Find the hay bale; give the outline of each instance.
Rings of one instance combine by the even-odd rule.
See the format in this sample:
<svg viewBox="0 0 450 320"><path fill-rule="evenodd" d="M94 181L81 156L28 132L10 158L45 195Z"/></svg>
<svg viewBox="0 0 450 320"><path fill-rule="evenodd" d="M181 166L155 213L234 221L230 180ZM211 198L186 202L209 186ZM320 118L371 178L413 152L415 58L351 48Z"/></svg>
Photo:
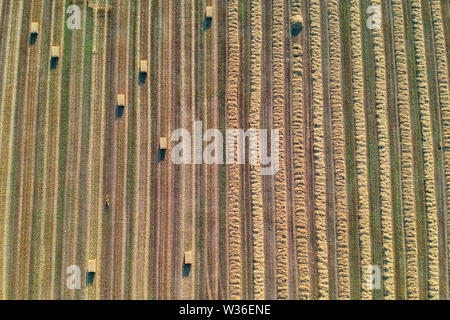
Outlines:
<svg viewBox="0 0 450 320"><path fill-rule="evenodd" d="M207 6L206 9L205 13L205 17L208 19L212 19L213 15L213 7L211 6Z"/></svg>
<svg viewBox="0 0 450 320"><path fill-rule="evenodd" d="M30 33L36 35L38 34L39 28L39 23L37 22L32 22L31 27Z"/></svg>
<svg viewBox="0 0 450 320"><path fill-rule="evenodd" d="M148 72L148 61L146 60L141 60L140 63L139 72L145 74Z"/></svg>
<svg viewBox="0 0 450 320"><path fill-rule="evenodd" d="M295 35L299 34L302 30L303 26L303 19L301 15L297 15L292 17L291 22L292 34Z"/></svg>
<svg viewBox="0 0 450 320"><path fill-rule="evenodd" d="M193 258L192 251L185 251L184 254L184 263L187 265L191 265L193 262Z"/></svg>
<svg viewBox="0 0 450 320"><path fill-rule="evenodd" d="M161 137L160 140L160 149L162 150L166 150L167 148L167 137Z"/></svg>
<svg viewBox="0 0 450 320"><path fill-rule="evenodd" d="M87 268L87 272L94 273L96 272L96 259L89 259L88 262Z"/></svg>
<svg viewBox="0 0 450 320"><path fill-rule="evenodd" d="M60 47L58 46L52 46L51 51L51 58L56 59L58 59L60 55Z"/></svg>
<svg viewBox="0 0 450 320"><path fill-rule="evenodd" d="M123 94L118 94L117 99L117 105L119 106L123 106L124 108L125 104L125 95Z"/></svg>

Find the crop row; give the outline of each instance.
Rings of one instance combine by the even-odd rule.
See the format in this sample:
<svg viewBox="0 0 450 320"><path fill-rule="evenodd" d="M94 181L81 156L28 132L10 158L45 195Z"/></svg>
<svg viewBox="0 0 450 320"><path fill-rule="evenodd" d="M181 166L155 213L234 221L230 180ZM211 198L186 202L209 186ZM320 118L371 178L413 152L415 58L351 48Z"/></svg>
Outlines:
<svg viewBox="0 0 450 320"><path fill-rule="evenodd" d="M318 297L324 299L328 299L328 251L327 238L326 191L324 143L324 126L322 70L321 35L321 30L320 21L321 17L320 8L320 1L314 0L310 4L311 30L311 60L312 67L311 74L313 97L312 114L314 150L314 182L315 186L314 193L314 214L316 218L315 223L315 236L317 240L317 248L318 288Z"/></svg>
<svg viewBox="0 0 450 320"><path fill-rule="evenodd" d="M446 201L448 210L450 206L450 127L450 113L449 80L447 71L449 61L447 61L446 50L446 46L444 36L443 17L440 3L436 1L431 1L432 19L434 34L436 65L440 102L439 109L441 110L442 136L445 164L444 163L447 195ZM447 244L449 240L447 237Z"/></svg>
<svg viewBox="0 0 450 320"><path fill-rule="evenodd" d="M384 294L386 299L393 299L395 294L394 279L394 264L393 241L392 199L391 190L391 168L388 120L387 99L386 94L387 90L386 79L386 68L384 47L383 28L372 30L374 46L376 87L376 100L377 126L379 157L380 194L381 202L381 213L383 240L383 277L385 293ZM372 3L381 9L381 1L377 0Z"/></svg>
<svg viewBox="0 0 450 320"><path fill-rule="evenodd" d="M305 141L304 134L305 130L304 123L304 102L303 77L302 73L303 69L303 48L300 42L299 36L293 41L292 48L292 63L293 67L292 78L292 97L293 107L292 120L293 158L295 218L296 220L295 228L297 252L298 274L298 295L300 299L310 299L310 277L311 279L309 264L309 238L308 225L309 227L308 217L305 208L306 201L305 166ZM301 15L301 7L300 2L292 2L292 15Z"/></svg>
<svg viewBox="0 0 450 320"><path fill-rule="evenodd" d="M356 168L358 191L358 211L359 231L361 276L362 276L371 264L370 216L368 180L366 134L366 114L364 98L362 53L360 6L358 0L351 0L350 6L351 16L351 33L352 55L352 82L355 131L356 145ZM371 293L363 280L362 283L362 299L370 299Z"/></svg>
<svg viewBox="0 0 450 320"><path fill-rule="evenodd" d="M235 163L228 167L228 171L227 182L228 186L227 205L227 217L228 223L230 268L229 273L230 299L239 299L241 295L241 270L242 266L241 255L241 237L240 204L240 167ZM240 71L240 60L239 56L240 52L239 35L239 5L238 0L232 0L228 2L227 13L228 56L227 71L226 97L227 107L227 128L233 128L237 129L239 126L239 112L238 99Z"/></svg>
<svg viewBox="0 0 450 320"><path fill-rule="evenodd" d="M418 299L418 258L416 226L416 205L414 197L413 164L413 149L411 137L412 130L410 104L409 86L407 70L407 61L405 49L404 28L403 8L401 0L393 0L392 5L393 17L396 22L393 26L394 50L397 79L397 102L399 117L399 127L401 144L401 180L403 213L405 234L407 297L414 299Z"/></svg>
<svg viewBox="0 0 450 320"><path fill-rule="evenodd" d="M285 141L284 126L284 75L284 12L282 0L276 0L273 4L273 80L273 128L279 130L279 169L275 177L275 209L276 231L277 290L277 295L279 299L284 299L288 298L288 247L286 193L286 182L285 159L284 154L285 150L284 145Z"/></svg>
<svg viewBox="0 0 450 320"><path fill-rule="evenodd" d="M261 169L260 164L255 164L250 167L250 177L252 206L253 226L253 284L254 290L253 294L255 299L265 299L265 274L264 227L264 215L262 207L263 202L262 198L261 175ZM262 29L261 0L251 0L251 25L252 31L250 65L251 75L251 97L249 119L249 124L250 128L258 129L260 122L261 86L261 72L262 34ZM258 154L258 145L252 151Z"/></svg>
<svg viewBox="0 0 450 320"><path fill-rule="evenodd" d="M349 259L348 234L348 218L346 180L345 155L345 137L344 118L342 100L341 73L341 54L339 10L339 0L329 0L328 5L329 35L330 61L330 73L329 77L330 85L330 102L332 117L333 147L333 154L335 166L335 172L336 222L336 231L338 291L337 296L341 299L350 299Z"/></svg>
<svg viewBox="0 0 450 320"><path fill-rule="evenodd" d="M16 78L18 68L19 44L18 40L21 30L22 12L23 2L18 2L10 3L8 15L11 19L8 24L5 53L6 61L3 77L3 86L1 94L0 125L0 141L2 141L0 148L0 226L0 249L1 247L0 274L1 283L0 290L0 297L6 298L8 294L8 281L7 274L11 274L9 269L8 260L8 250L11 230L9 217L10 213L11 186L12 154L12 147L13 137L12 132L15 113L16 85L17 87Z"/></svg>
<svg viewBox="0 0 450 320"><path fill-rule="evenodd" d="M426 210L427 236L427 252L428 274L428 286L430 298L437 298L439 293L438 235L437 234L437 215L434 172L434 162L433 145L430 110L430 102L428 93L427 70L425 55L425 49L422 14L421 1L417 0L411 1L411 7L413 26L414 42L416 55L417 75L416 75L418 87L420 110L420 117L422 129L424 166L425 194Z"/></svg>

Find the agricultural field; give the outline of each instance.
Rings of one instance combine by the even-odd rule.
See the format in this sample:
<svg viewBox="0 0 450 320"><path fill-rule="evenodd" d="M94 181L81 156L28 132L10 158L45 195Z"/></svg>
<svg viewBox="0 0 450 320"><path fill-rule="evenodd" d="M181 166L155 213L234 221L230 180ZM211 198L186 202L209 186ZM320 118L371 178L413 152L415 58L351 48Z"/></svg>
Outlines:
<svg viewBox="0 0 450 320"><path fill-rule="evenodd" d="M0 299L344 299L449 299L450 111L450 2L446 0L0 0ZM241 140L230 139L229 133L240 129L248 134ZM253 138L251 132L268 133L267 144Z"/></svg>

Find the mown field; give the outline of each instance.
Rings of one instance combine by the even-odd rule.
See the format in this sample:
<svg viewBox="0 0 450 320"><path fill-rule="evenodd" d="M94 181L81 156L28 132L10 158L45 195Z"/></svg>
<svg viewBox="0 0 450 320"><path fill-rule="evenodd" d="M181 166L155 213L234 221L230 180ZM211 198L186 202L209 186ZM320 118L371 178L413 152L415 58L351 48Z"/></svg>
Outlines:
<svg viewBox="0 0 450 320"><path fill-rule="evenodd" d="M450 2L446 0L11 0L0 0L0 299L449 299L450 113ZM279 167L276 175L263 175L261 163L231 164L173 164L171 132L181 127L193 134L196 120L206 129L277 129L279 133ZM73 290L67 287L68 266L80 266L81 288ZM71 4L80 7L80 29L70 29L66 24ZM96 276L87 275L89 259L96 259ZM170 138L165 156L159 149L161 136ZM193 264L184 265L184 251L193 251ZM149 61L146 77L139 73L140 60ZM30 37L31 22L39 22L38 37ZM117 94L125 94L125 109L117 109ZM293 29L293 17L302 17L302 31ZM59 60L51 59L51 46L60 46ZM212 20L205 19L206 6L212 6ZM374 269L376 281L370 281Z"/></svg>

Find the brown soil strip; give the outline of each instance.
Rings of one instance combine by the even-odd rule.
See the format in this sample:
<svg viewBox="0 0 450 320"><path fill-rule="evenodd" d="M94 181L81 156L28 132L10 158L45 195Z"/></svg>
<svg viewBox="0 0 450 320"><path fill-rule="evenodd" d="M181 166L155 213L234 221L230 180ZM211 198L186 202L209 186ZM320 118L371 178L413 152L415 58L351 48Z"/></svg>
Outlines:
<svg viewBox="0 0 450 320"><path fill-rule="evenodd" d="M242 280L243 294L242 299L252 299L253 297L253 238L252 234L253 232L250 191L250 169L249 162L247 159L244 164L240 168L240 177L242 177L241 190L241 212L242 248L242 257L246 257L242 261ZM248 131L248 115L250 107L250 45L251 36L250 15L250 1L246 0L239 1L239 12L240 64L241 68L240 72L239 93L239 109L240 113L239 117L240 121L239 127L245 131ZM248 154L249 146L246 146L245 154L248 160Z"/></svg>
<svg viewBox="0 0 450 320"><path fill-rule="evenodd" d="M284 84L285 92L284 98L285 104L285 111L284 115L285 121L285 157L286 179L286 192L287 223L288 237L287 241L288 245L288 263L289 267L288 274L288 291L289 299L296 299L298 286L297 277L297 262L296 253L295 234L294 230L295 226L294 189L294 177L293 158L295 157L293 147L293 116L293 107L292 88L291 84L292 80L292 35L290 31L290 22L292 15L290 8L289 1L284 0L284 52L284 64L285 68L284 72L285 76Z"/></svg>
<svg viewBox="0 0 450 320"><path fill-rule="evenodd" d="M71 42L71 58L70 76L71 80L69 90L69 106L68 127L67 160L64 185L65 190L63 228L62 256L61 256L63 272L68 267L72 265L81 265L81 261L77 261L78 233L80 228L84 228L83 214L80 210L80 205L79 201L80 193L80 183L81 139L82 120L83 110L82 96L84 79L84 39L86 27L85 28L86 6L81 11L83 18L81 25L81 30L74 30ZM61 296L65 299L72 299L79 296L77 291L65 289L66 276L61 277L62 285ZM85 247L85 242L80 245Z"/></svg>
<svg viewBox="0 0 450 320"><path fill-rule="evenodd" d="M113 290L113 286L115 281L113 277L113 271L119 267L115 262L115 238L117 233L114 227L115 223L116 211L120 210L116 196L116 176L117 178L116 165L117 159L116 152L118 141L117 142L116 122L119 121L117 105L117 94L125 94L127 106L128 97L124 89L118 87L119 40L126 36L122 30L126 26L120 27L119 23L121 15L121 10L119 11L119 1L113 1L111 9L111 17L108 21L107 28L107 36L106 65L108 66L106 76L106 106L104 155L103 188L103 199L110 197L111 201L111 205L103 210L101 233L102 238L101 249L101 274L99 274L99 287L103 289L100 293L99 299L112 299L114 295ZM123 110L122 118L126 116L128 110ZM127 65L126 61L122 61L122 68ZM123 238L118 237L118 241L123 241ZM123 193L119 198L123 199Z"/></svg>
<svg viewBox="0 0 450 320"><path fill-rule="evenodd" d="M266 288L265 299L276 299L276 266L275 243L275 210L274 187L274 177L266 174L262 179L263 204L264 220L265 266ZM269 130L273 128L272 121L272 29L272 2L262 1L262 41L263 45L262 56L262 92L260 116L261 122L261 129L265 129ZM268 147L268 152L271 150Z"/></svg>
<svg viewBox="0 0 450 320"><path fill-rule="evenodd" d="M10 103L7 99L7 89L11 87L12 77L9 75L16 72L9 63L3 63L4 67L2 71L2 76L1 97L0 103L1 107L0 112L0 137L2 142L8 138L9 143L2 143L0 150L0 161L2 165L0 167L0 193L0 243L1 247L0 262L0 277L1 281L0 290L0 298L6 299L11 291L11 281L8 277L8 272L9 266L8 255L11 250L9 246L11 229L9 227L12 221L10 221L11 187L11 167L12 161L11 157L12 147L12 137L9 136L13 124L11 122L13 118L11 112L15 109L6 108ZM2 61L13 61L9 59L16 48L15 44L18 43L15 39L17 33L13 31L14 23L10 22L3 30L6 35L3 47L5 51L3 56L8 58ZM4 9L12 20L21 23L16 17L18 10L13 11L13 5L5 6ZM3 19L4 23L9 19Z"/></svg>
<svg viewBox="0 0 450 320"><path fill-rule="evenodd" d="M126 100L126 107L122 115L115 120L114 133L116 147L115 176L115 187L114 200L115 208L113 216L113 247L114 255L112 275L112 297L115 299L123 299L125 296L125 247L127 224L126 191L127 169L128 129L129 119L133 105L133 95L128 86L128 77L122 75L128 75L129 66L128 62L129 50L130 3L127 1L120 1L117 8L118 21L116 35L118 38L118 56L116 77L117 93L121 93L125 94Z"/></svg>
<svg viewBox="0 0 450 320"><path fill-rule="evenodd" d="M181 166L172 163L171 159L170 148L168 149L166 161L170 164L169 169L169 187L168 192L170 244L168 247L168 260L167 273L171 273L170 279L169 296L170 299L175 299L179 297L182 271L182 266L184 259L182 248L182 242L181 238L183 235L180 228L182 221L181 212L183 209L180 204L181 192L180 184L181 176ZM185 107L180 105L180 85L179 78L181 73L180 66L181 39L179 35L181 31L181 2L170 3L169 10L169 30L170 34L169 41L169 76L169 103L170 107L167 121L168 127L165 133L169 140L173 130L180 128L180 118L181 108Z"/></svg>
<svg viewBox="0 0 450 320"><path fill-rule="evenodd" d="M411 111L411 121L413 129L411 133L413 146L414 172L414 188L416 203L417 247L418 245L418 269L419 275L418 279L419 299L425 299L427 296L427 270L426 257L427 253L426 240L425 205L424 167L423 165L422 134L420 128L420 119L418 95L418 85L416 77L410 75L417 75L417 71L416 58L414 50L413 28L411 19L406 18L412 16L411 11L411 6L409 1L403 0L403 5L405 21L405 37L408 66L409 84Z"/></svg>
<svg viewBox="0 0 450 320"><path fill-rule="evenodd" d="M2 146L0 155L2 164L5 168L2 177L5 181L4 190L6 198L5 205L5 214L9 212L9 225L5 223L5 235L6 239L4 245L8 247L8 254L2 258L9 264L5 267L4 272L12 271L14 267L17 272L9 272L10 277L5 277L7 282L5 292L11 297L27 298L28 275L29 241L20 244L19 240L26 240L31 231L32 200L33 188L28 177L32 175L33 165L33 153L25 154L25 148L30 151L34 141L24 138L24 130L32 135L35 113L35 104L31 102L30 113L25 107L23 97L26 93L29 100L31 94L25 85L26 77L35 77L35 72L27 68L32 56L28 54L27 42L20 40L26 38L25 30L30 18L31 4L19 3L12 7L11 14L13 18L11 25L13 32L9 37L12 42L8 44L8 63L6 69L4 94L3 98L1 131L0 141L7 141ZM25 120L18 128L14 128L14 121L16 117L22 117L23 113ZM15 152L20 152L20 158L16 160L14 156ZM14 176L12 171L18 164L17 172ZM20 146L19 150L13 150L13 146ZM24 277L24 281L18 276L19 272ZM12 207L6 207L11 202ZM21 22L14 26L14 22Z"/></svg>
<svg viewBox="0 0 450 320"><path fill-rule="evenodd" d="M160 3L154 0L151 4L151 26L150 31L151 53L149 61L149 79L150 91L152 94L150 109L152 114L150 126L151 133L150 140L150 148L151 152L150 156L151 184L151 190L150 197L151 201L149 225L150 225L148 242L149 250L148 257L151 262L148 266L148 280L149 284L148 295L150 299L155 299L159 297L159 231L159 218L160 214L158 204L158 200L160 187L159 183L158 162L159 135L158 128L158 123L160 99L160 56L159 51L161 46L159 41L161 33L159 26L161 20L161 16L159 7Z"/></svg>
<svg viewBox="0 0 450 320"><path fill-rule="evenodd" d="M181 55L180 68L181 79L180 88L180 103L181 107L180 114L180 127L188 130L192 133L191 117L194 104L192 100L193 93L192 76L191 71L193 66L192 61L193 56L192 47L192 17L194 13L191 1L183 1L181 9L181 28L180 32L181 36L180 51ZM181 256L186 251L192 251L195 253L193 230L192 191L193 170L191 165L181 165L180 187L181 191L181 211L180 230L182 230L182 234L180 238ZM177 267L181 276L179 277L180 285L179 298L184 299L194 299L193 292L194 285L193 282L193 271L194 265L188 266L181 261L181 265Z"/></svg>
<svg viewBox="0 0 450 320"><path fill-rule="evenodd" d="M398 95L397 78L396 80L397 69L394 56L394 38L393 23L395 23L392 16L392 1L383 1L383 15L386 19L384 25L386 65L386 77L387 81L386 92L388 106L387 110L389 122L390 149L391 153L390 157L391 161L392 175L392 186L393 230L394 252L395 292L396 299L405 299L406 295L406 263L404 242L403 211L401 183L401 158L400 160L401 147L399 121L399 113L396 98Z"/></svg>
<svg viewBox="0 0 450 320"><path fill-rule="evenodd" d="M134 239L133 252L133 272L132 283L134 287L132 299L145 299L147 290L145 289L146 267L147 218L149 214L147 200L150 190L148 189L150 176L147 173L150 161L148 156L149 136L149 123L150 119L149 108L149 92L148 80L142 82L138 79L139 84L136 101L136 153L137 157L136 166L136 180L135 185L137 189L135 196L136 201L134 213L137 217L133 232ZM137 46L136 63L136 68L132 71L137 74L139 69L138 65L141 60L148 60L149 50L148 46L149 42L148 38L149 34L149 1L144 0L139 7L136 34L139 34Z"/></svg>

